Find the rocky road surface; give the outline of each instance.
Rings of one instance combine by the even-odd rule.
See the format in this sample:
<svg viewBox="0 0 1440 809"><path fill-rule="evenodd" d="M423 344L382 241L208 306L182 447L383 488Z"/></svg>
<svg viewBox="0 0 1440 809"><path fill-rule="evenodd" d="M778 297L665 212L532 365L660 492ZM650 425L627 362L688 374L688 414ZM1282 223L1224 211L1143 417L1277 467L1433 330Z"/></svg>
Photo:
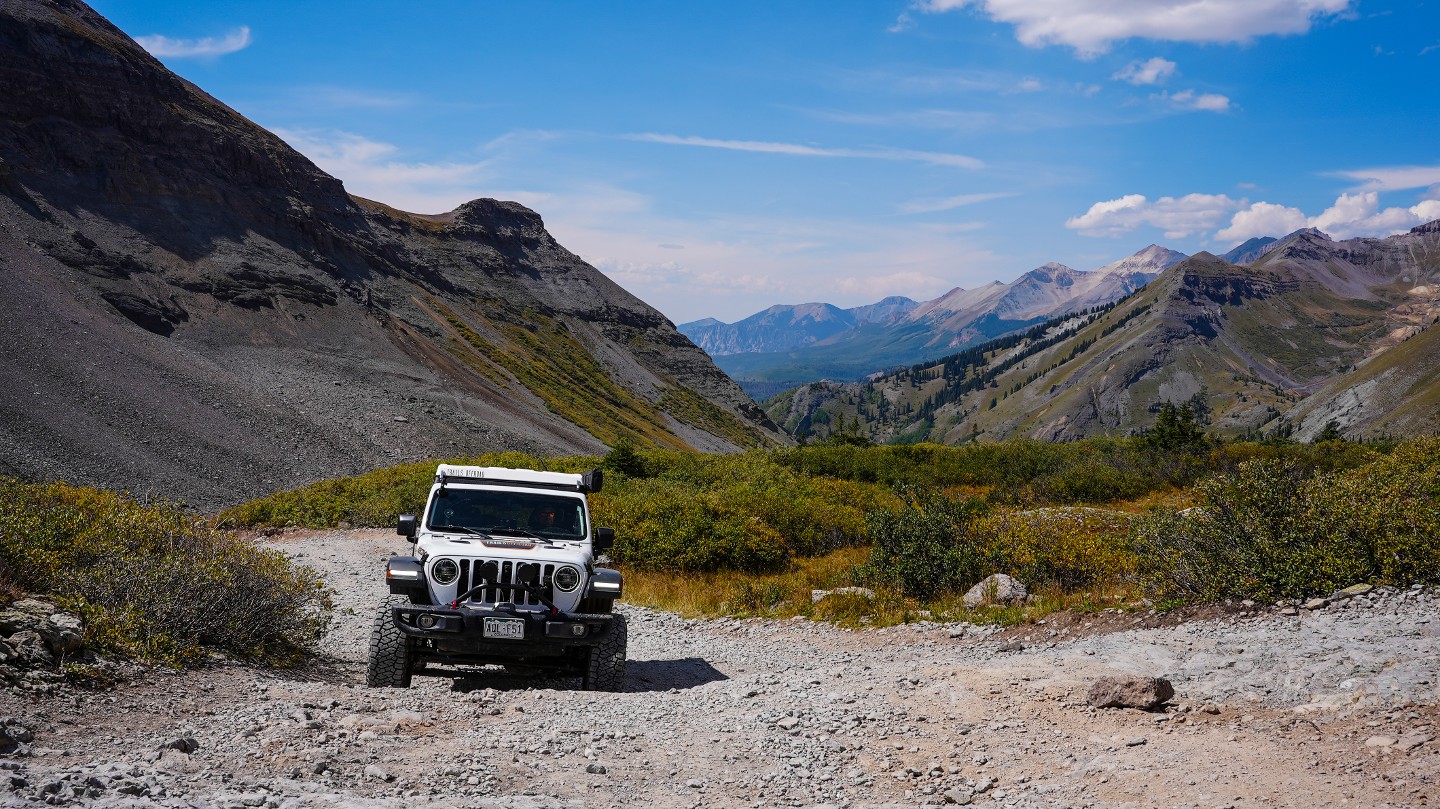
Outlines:
<svg viewBox="0 0 1440 809"><path fill-rule="evenodd" d="M332 659L311 672L276 673L227 664L188 673L157 673L109 692L68 690L45 696L0 695L0 712L18 720L33 736L0 761L0 805L224 807L648 807L873 806L1108 807L1438 806L1440 795L1440 591L1380 592L1288 617L1272 610L1172 627L1099 632L1103 617L1056 620L1002 633L961 624L919 624L880 630L847 630L801 620L689 620L631 607L630 664L625 694L589 694L562 680L539 683L497 673L463 680L419 678L409 691L364 688L364 653L372 611L383 595L382 559L409 546L378 531L286 535L275 544L323 572L353 611L339 616L327 643ZM1089 682L1114 671L1167 676L1178 693L1164 712L1090 709L1084 702Z"/></svg>

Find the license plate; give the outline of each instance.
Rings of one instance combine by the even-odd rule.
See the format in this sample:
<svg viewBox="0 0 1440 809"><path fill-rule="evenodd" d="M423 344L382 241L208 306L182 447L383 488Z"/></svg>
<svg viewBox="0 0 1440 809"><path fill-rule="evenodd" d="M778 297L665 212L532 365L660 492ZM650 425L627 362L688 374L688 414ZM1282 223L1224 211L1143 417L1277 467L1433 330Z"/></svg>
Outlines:
<svg viewBox="0 0 1440 809"><path fill-rule="evenodd" d="M524 639L525 623L524 619L512 618L488 618L483 619L483 637L488 638L511 639Z"/></svg>

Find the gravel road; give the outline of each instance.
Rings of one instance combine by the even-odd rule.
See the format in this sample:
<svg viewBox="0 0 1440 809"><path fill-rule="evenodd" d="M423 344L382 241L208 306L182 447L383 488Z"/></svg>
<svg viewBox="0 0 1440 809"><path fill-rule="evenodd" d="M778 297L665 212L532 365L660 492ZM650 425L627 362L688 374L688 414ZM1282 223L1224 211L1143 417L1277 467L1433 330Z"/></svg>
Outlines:
<svg viewBox="0 0 1440 809"><path fill-rule="evenodd" d="M110 692L67 692L42 698L0 694L0 710L35 731L27 750L0 760L11 785L0 806L81 803L98 806L243 807L608 807L913 806L951 804L999 807L1440 806L1440 591L1380 592L1290 617L1270 610L1165 628L1097 632L1083 616L1004 632L958 624L923 623L887 629L847 630L807 621L697 620L631 607L630 662L625 694L587 694L565 681L534 682L498 673L464 680L419 678L409 691L365 689L364 653L371 613L383 594L382 559L409 547L380 531L293 534L270 541L323 573L347 606L326 642L331 659L313 671L280 674L223 663L199 672L155 674ZM1116 671L1168 677L1178 693L1165 712L1091 709L1083 702L1090 681Z"/></svg>

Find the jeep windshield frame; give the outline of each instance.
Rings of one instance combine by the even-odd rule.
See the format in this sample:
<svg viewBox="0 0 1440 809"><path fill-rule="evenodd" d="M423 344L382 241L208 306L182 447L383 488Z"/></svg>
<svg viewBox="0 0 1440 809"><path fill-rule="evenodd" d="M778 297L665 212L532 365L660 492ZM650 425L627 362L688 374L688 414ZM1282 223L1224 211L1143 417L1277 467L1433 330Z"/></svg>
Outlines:
<svg viewBox="0 0 1440 809"><path fill-rule="evenodd" d="M496 489L455 485L451 483L433 490L426 512L424 524L429 531L440 532L534 536L547 540L580 542L588 538L588 516L585 499L578 496L544 492L534 492L512 488Z"/></svg>

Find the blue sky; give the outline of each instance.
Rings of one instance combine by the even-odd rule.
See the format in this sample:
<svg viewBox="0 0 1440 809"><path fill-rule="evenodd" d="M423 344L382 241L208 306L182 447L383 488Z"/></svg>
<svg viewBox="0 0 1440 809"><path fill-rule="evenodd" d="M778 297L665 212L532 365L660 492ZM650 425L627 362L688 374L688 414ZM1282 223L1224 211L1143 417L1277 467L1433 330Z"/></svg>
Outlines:
<svg viewBox="0 0 1440 809"><path fill-rule="evenodd" d="M1155 242L1185 252L1222 252L1248 237L1317 226L1337 237L1383 235L1440 217L1440 4L1362 0L844 0L768 2L549 2L321 3L302 0L98 0L93 6L182 75L290 143L358 194L421 213L438 213L482 195L517 200L537 210L560 242L679 323L711 315L730 322L773 304L822 300L850 307L896 293L921 299L1018 275L1049 260L1089 270Z"/></svg>

